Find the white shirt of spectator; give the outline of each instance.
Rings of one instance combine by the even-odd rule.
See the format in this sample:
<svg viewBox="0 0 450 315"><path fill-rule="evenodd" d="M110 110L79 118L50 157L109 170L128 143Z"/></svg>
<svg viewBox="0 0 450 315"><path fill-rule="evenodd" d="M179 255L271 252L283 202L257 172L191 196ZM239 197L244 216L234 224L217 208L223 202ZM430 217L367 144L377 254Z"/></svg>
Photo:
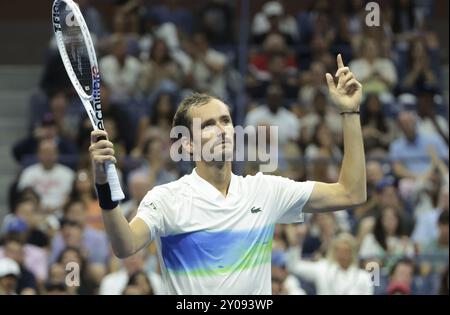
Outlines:
<svg viewBox="0 0 450 315"><path fill-rule="evenodd" d="M125 289L129 279L128 273L125 269L121 269L121 270L111 273L105 276L102 280L100 284L99 291L99 295L122 295L124 289ZM152 288L155 295L164 295L165 293L164 288L161 277L158 273L150 272L146 274L149 279Z"/></svg>
<svg viewBox="0 0 450 315"><path fill-rule="evenodd" d="M417 125L419 133L440 135L436 127L430 118L422 119L423 118L418 118L418 125ZM449 135L449 126L447 120L443 117L439 115L436 115L435 118L438 125L443 134L448 137Z"/></svg>
<svg viewBox="0 0 450 315"><path fill-rule="evenodd" d="M41 203L44 208L58 209L61 208L66 200L67 195L71 192L73 182L75 175L71 169L61 164L57 164L50 170L45 170L42 165L38 163L30 166L24 169L19 179L18 188L21 190L27 187L33 188L41 198Z"/></svg>
<svg viewBox="0 0 450 315"><path fill-rule="evenodd" d="M393 86L397 83L397 75L395 67L392 61L386 58L377 58L373 63L369 63L366 59L362 58L351 61L349 64L349 68L353 70L352 71L356 79L363 82L367 80L375 71L384 77L383 78ZM388 90L383 92L389 92Z"/></svg>
<svg viewBox="0 0 450 315"><path fill-rule="evenodd" d="M141 65L140 61L136 58L132 56L127 56L123 67L121 67L115 56L111 55L107 55L101 59L99 63L102 79L111 89L115 95L121 93L128 94L132 94L135 90L136 86L137 87L141 69Z"/></svg>
<svg viewBox="0 0 450 315"><path fill-rule="evenodd" d="M359 256L364 259L376 258L380 258L386 255L399 255L412 257L414 254L414 248L412 242L407 239L403 239L399 237L395 237L391 236L387 237L386 241L388 250L388 253L383 249L376 239L373 233L371 233L366 235L363 239L360 247Z"/></svg>
<svg viewBox="0 0 450 315"><path fill-rule="evenodd" d="M206 53L204 57L205 62L197 60L193 62L192 67L192 71L196 87L200 90L204 91L217 96L224 99L226 92L226 79L223 71L220 73L213 73L204 62L208 63L225 65L227 60L225 55L215 50L210 48Z"/></svg>
<svg viewBox="0 0 450 315"><path fill-rule="evenodd" d="M290 111L283 107L280 107L275 114L271 112L267 106L260 106L250 111L247 115L245 125L248 126L256 126L263 125L278 126L278 137L279 145L282 146L290 141L294 141L298 139L300 130L300 122L296 115Z"/></svg>
<svg viewBox="0 0 450 315"><path fill-rule="evenodd" d="M341 268L338 264L327 259L323 259L316 262L300 260L300 248L292 248L288 250L288 270L306 280L314 283L317 295L373 295L374 290L370 275L365 271L358 268L354 265L345 270Z"/></svg>
<svg viewBox="0 0 450 315"><path fill-rule="evenodd" d="M279 28L281 33L290 35L294 40L298 38L298 30L297 23L294 17L287 15L283 16L285 10L279 4L275 3L266 3L261 12L257 12L252 22L252 34L257 35L266 33L270 31L270 22L267 15L278 15L282 17L279 23Z"/></svg>
<svg viewBox="0 0 450 315"><path fill-rule="evenodd" d="M232 174L229 190L226 198L213 186L198 175L195 168L192 174L184 176L175 182L155 187L145 196L139 207L137 216L147 224L151 232L151 239L156 241L163 279L169 294L196 294L205 295L218 293L225 294L271 294L271 249L275 223L301 222L303 218L302 209L308 200L314 186L314 181L296 182L282 177L259 174L245 177Z"/></svg>
<svg viewBox="0 0 450 315"><path fill-rule="evenodd" d="M327 110L324 121L330 129L334 136L336 140L342 138L341 133L342 135L342 119L339 114L332 110ZM300 119L301 128L305 128L305 130L308 134L308 137L312 137L314 135L314 131L316 127L322 120L320 116L316 112L312 112L307 114Z"/></svg>

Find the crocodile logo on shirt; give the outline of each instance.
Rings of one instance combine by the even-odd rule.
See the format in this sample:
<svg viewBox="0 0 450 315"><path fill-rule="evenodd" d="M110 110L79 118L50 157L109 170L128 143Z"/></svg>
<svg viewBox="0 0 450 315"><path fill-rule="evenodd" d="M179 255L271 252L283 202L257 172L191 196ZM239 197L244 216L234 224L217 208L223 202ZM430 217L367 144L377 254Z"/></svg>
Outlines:
<svg viewBox="0 0 450 315"><path fill-rule="evenodd" d="M154 202L144 202L144 204L146 207L150 207L154 210L157 210L156 205L155 206Z"/></svg>
<svg viewBox="0 0 450 315"><path fill-rule="evenodd" d="M257 208L253 206L250 210L252 214L253 213L257 213L262 211L260 207Z"/></svg>

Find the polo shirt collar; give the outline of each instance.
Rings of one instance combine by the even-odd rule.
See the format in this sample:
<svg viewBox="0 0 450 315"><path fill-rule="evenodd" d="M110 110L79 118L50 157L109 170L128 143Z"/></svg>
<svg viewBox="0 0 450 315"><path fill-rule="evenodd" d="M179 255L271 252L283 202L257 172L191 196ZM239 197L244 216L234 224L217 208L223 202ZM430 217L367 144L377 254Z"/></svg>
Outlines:
<svg viewBox="0 0 450 315"><path fill-rule="evenodd" d="M194 184L202 190L208 196L210 196L215 199L219 198L224 199L226 199L232 196L238 195L238 186L237 177L235 174L231 173L231 178L230 185L228 191L227 197L225 198L219 190L210 183L201 177L196 171L197 168L194 168L191 175L194 181Z"/></svg>

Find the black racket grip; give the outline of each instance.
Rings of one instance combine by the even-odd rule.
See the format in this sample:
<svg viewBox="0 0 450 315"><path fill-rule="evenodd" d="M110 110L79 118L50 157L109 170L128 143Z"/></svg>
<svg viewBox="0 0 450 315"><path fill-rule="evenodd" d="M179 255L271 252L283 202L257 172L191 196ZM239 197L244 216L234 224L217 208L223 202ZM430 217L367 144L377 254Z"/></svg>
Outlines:
<svg viewBox="0 0 450 315"><path fill-rule="evenodd" d="M97 141L96 139L97 142L103 140L107 140L106 136L101 136L97 137Z"/></svg>

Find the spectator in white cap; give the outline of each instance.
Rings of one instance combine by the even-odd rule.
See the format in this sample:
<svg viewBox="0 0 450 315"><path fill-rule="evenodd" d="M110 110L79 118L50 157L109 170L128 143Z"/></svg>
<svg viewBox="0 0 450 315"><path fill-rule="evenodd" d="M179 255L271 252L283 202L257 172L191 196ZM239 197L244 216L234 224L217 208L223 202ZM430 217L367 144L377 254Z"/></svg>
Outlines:
<svg viewBox="0 0 450 315"><path fill-rule="evenodd" d="M298 28L295 20L292 16L285 14L283 6L279 1L269 1L264 4L261 11L256 14L252 23L252 34L256 43L262 43L269 33L281 33L285 38L287 43L291 44L298 39Z"/></svg>
<svg viewBox="0 0 450 315"><path fill-rule="evenodd" d="M12 259L8 258L0 258L0 295L16 295L16 289L18 281L17 281L20 274L20 268L18 264Z"/></svg>

